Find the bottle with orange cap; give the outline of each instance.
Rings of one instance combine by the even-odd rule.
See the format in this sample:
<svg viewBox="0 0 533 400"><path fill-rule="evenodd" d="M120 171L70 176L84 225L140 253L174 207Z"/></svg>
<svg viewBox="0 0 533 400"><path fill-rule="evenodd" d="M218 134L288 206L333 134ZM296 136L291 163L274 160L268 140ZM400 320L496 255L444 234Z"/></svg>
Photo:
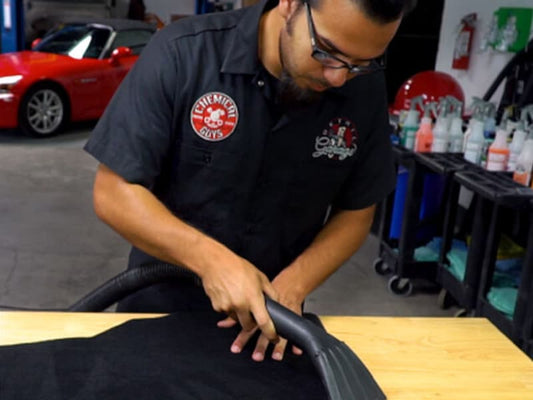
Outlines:
<svg viewBox="0 0 533 400"><path fill-rule="evenodd" d="M504 129L500 128L496 132L496 136L494 142L490 146L488 150L487 159L486 169L490 171L506 171L510 153L509 147L507 143L509 132Z"/></svg>
<svg viewBox="0 0 533 400"><path fill-rule="evenodd" d="M424 107L424 115L421 121L420 126L416 134L415 145L415 152L431 152L433 140L432 120L431 113L432 111L436 115L436 102L428 102Z"/></svg>
<svg viewBox="0 0 533 400"><path fill-rule="evenodd" d="M530 135L524 144L523 149L520 154L517 161L516 168L513 174L513 180L525 186L530 186L531 182L531 174L533 167L533 136Z"/></svg>

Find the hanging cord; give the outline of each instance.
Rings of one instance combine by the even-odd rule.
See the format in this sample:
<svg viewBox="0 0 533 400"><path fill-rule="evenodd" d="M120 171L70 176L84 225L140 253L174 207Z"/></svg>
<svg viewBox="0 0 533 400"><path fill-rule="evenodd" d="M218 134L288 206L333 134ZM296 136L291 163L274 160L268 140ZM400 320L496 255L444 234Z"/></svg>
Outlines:
<svg viewBox="0 0 533 400"><path fill-rule="evenodd" d="M523 50L519 51L506 65L498 75L489 88L483 97L483 101L489 101L500 85L504 79L506 79L515 66L521 62L529 56L530 56L529 52L533 51L533 38L526 46Z"/></svg>

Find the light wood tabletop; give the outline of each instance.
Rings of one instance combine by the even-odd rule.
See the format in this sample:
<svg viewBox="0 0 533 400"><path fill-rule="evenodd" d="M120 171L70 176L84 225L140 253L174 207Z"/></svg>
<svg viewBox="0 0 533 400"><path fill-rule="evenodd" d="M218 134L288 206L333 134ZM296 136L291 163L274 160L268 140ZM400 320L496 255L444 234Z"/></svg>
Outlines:
<svg viewBox="0 0 533 400"><path fill-rule="evenodd" d="M370 370L389 400L423 400L427 399L450 400L533 400L533 362L487 320L482 318L416 318L394 317L348 317L326 316L321 318L328 332L349 345ZM0 345L32 342L58 338L89 337L134 318L151 318L161 316L153 314L81 313L34 312L0 312Z"/></svg>

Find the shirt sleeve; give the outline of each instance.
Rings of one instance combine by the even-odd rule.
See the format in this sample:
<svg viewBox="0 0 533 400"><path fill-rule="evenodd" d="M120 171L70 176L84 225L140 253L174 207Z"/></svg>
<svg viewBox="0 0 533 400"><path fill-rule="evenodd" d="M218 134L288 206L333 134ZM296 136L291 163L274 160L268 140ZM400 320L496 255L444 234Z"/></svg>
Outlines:
<svg viewBox="0 0 533 400"><path fill-rule="evenodd" d="M102 163L129 182L151 187L160 172L173 136L173 122L176 96L177 78L177 51L173 41L169 40L163 30L156 34L145 48L133 67L120 85L92 133L84 149Z"/></svg>
<svg viewBox="0 0 533 400"><path fill-rule="evenodd" d="M336 208L352 210L365 208L380 202L394 189L396 182L396 171L390 137L392 129L389 123L386 94L384 79L376 79L377 85L373 92L378 94L375 101L368 110L371 120L369 125L371 129L366 136L358 151L359 153L353 169L332 205Z"/></svg>

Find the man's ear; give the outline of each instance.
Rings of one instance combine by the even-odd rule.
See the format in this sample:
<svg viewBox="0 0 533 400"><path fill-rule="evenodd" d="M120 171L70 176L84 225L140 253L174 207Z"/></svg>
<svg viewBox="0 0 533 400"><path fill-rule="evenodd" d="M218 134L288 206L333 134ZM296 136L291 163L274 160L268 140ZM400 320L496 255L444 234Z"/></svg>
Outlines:
<svg viewBox="0 0 533 400"><path fill-rule="evenodd" d="M279 10L280 15L286 20L297 10L298 6L298 4L303 0L279 0L278 8Z"/></svg>

